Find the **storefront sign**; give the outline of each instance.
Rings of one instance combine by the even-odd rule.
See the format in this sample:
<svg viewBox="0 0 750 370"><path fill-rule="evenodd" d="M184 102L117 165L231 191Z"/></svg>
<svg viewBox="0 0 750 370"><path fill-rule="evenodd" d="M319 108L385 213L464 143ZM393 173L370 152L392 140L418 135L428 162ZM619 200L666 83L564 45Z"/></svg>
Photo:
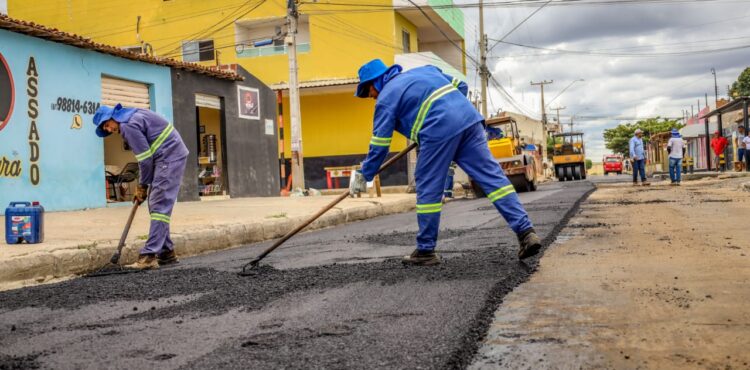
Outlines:
<svg viewBox="0 0 750 370"><path fill-rule="evenodd" d="M37 98L39 92L38 88L39 82L39 76L33 55L29 60L27 70L27 81L28 109L27 113L30 121L28 140L29 141L30 153L29 161L30 165L30 180L33 185L38 185L40 181L40 173L38 164L40 155L39 144L40 138L36 123L39 116L39 106Z"/></svg>
<svg viewBox="0 0 750 370"><path fill-rule="evenodd" d="M9 160L4 156L0 158L0 177L15 178L19 177L22 169L21 164L21 160Z"/></svg>
<svg viewBox="0 0 750 370"><path fill-rule="evenodd" d="M11 72L6 60L0 52L0 131L2 131L8 123L13 112L15 94L13 80Z"/></svg>
<svg viewBox="0 0 750 370"><path fill-rule="evenodd" d="M274 135L274 123L272 119L266 119L265 122L265 134L268 135Z"/></svg>
<svg viewBox="0 0 750 370"><path fill-rule="evenodd" d="M249 119L260 120L260 113L259 90L254 88L238 86L238 109L240 118Z"/></svg>

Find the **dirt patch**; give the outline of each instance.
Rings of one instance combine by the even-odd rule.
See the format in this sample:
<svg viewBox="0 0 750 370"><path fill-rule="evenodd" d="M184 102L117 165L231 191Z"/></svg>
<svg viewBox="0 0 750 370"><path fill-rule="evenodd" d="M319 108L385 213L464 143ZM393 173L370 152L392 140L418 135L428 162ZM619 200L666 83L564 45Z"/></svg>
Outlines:
<svg viewBox="0 0 750 370"><path fill-rule="evenodd" d="M740 250L737 223L727 222L727 215L750 214L750 204L730 200L740 195L731 181L712 183L695 191L687 187L666 187L669 191L623 193L622 189L602 188L585 204L564 233L570 237L547 251L537 274L506 296L490 329L486 343L476 357L475 368L638 368L671 369L694 368L727 369L749 368L750 326L747 322L750 309L745 303L750 300L747 282L750 277L749 258ZM551 341L547 338L566 338L566 342ZM641 205L655 203L660 206L646 208ZM607 232L602 232L601 224L609 225Z"/></svg>

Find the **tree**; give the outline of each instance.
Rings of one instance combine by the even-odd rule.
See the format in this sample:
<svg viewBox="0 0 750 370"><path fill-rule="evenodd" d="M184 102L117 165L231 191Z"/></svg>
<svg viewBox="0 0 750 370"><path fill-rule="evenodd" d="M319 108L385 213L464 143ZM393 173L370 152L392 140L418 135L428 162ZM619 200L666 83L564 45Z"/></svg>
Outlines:
<svg viewBox="0 0 750 370"><path fill-rule="evenodd" d="M588 159L585 159L585 167L588 171L589 170L593 167L593 163L592 160Z"/></svg>
<svg viewBox="0 0 750 370"><path fill-rule="evenodd" d="M648 143L651 135L663 132L669 131L673 128L679 129L685 126L675 120L663 119L656 117L638 121L635 123L627 123L621 124L611 129L605 129L603 134L606 148L611 150L614 154L620 154L625 157L629 157L629 141L634 135L635 129L641 129L644 133L643 139L644 145Z"/></svg>
<svg viewBox="0 0 750 370"><path fill-rule="evenodd" d="M737 80L732 85L730 92L732 98L737 98L743 96L750 96L750 67L748 67L739 75Z"/></svg>

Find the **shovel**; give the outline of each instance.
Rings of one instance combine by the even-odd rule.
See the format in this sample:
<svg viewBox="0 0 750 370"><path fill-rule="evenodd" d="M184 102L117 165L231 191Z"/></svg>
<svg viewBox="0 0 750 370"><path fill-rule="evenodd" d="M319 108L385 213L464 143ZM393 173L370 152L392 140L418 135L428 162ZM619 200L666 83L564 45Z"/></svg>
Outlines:
<svg viewBox="0 0 750 370"><path fill-rule="evenodd" d="M348 190L347 190L315 214L278 240L270 247L253 260L243 266L242 271L238 274L241 276L251 276L256 274L256 272L252 270L257 267L260 261L293 236L298 233L340 202L347 198L350 194ZM404 156L413 149L417 147L417 143L412 143L400 152L382 164L377 173L377 175Z"/></svg>
<svg viewBox="0 0 750 370"><path fill-rule="evenodd" d="M112 256L108 264L94 272L84 276L87 277L94 277L139 272L144 271L139 269L133 269L125 268L119 264L119 261L123 247L125 246L125 242L136 213L139 206L138 202L134 203L122 234L116 251Z"/></svg>

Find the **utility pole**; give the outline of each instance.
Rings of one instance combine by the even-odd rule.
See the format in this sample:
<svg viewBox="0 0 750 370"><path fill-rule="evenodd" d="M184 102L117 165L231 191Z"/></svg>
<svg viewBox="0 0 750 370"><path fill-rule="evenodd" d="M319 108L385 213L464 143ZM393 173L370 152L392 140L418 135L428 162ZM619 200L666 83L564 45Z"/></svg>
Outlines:
<svg viewBox="0 0 750 370"><path fill-rule="evenodd" d="M708 109L709 105L708 100L707 101L708 97L708 95L709 94L705 93L705 105ZM710 111L710 108L709 109Z"/></svg>
<svg viewBox="0 0 750 370"><path fill-rule="evenodd" d="M567 108L568 107L559 107L555 108L551 108L551 110L555 110L557 114L557 122L559 130L562 131L562 124L560 120L560 110L563 110Z"/></svg>
<svg viewBox="0 0 750 370"><path fill-rule="evenodd" d="M297 43L296 38L298 19L297 0L288 0L287 7L287 17L288 31L285 42L287 48L289 67L289 87L290 109L291 141L291 159L292 181L294 188L305 189L305 184L303 158L301 121L297 58Z"/></svg>
<svg viewBox="0 0 750 370"><path fill-rule="evenodd" d="M483 4L483 0L479 0L479 18L480 46L479 44L480 52L480 71L479 71L481 82L481 110L482 116L486 119L488 118L487 99L487 88L489 75L489 71L486 64L487 57L486 53L487 49L487 39L484 30Z"/></svg>
<svg viewBox="0 0 750 370"><path fill-rule="evenodd" d="M572 133L573 131L573 127L574 123L573 118L575 117L571 116L570 119L570 131L568 132Z"/></svg>
<svg viewBox="0 0 750 370"><path fill-rule="evenodd" d="M546 132L547 126L547 119L544 98L544 85L549 84L551 84L555 81L548 81L544 80L544 81L536 83L532 81L531 84L533 86L537 86L537 85L541 87L541 100L542 116L542 120L543 126Z"/></svg>
<svg viewBox="0 0 750 370"><path fill-rule="evenodd" d="M718 110L718 89L717 78L715 68L711 68L711 72L712 72L714 78L715 92L715 99L716 107Z"/></svg>

